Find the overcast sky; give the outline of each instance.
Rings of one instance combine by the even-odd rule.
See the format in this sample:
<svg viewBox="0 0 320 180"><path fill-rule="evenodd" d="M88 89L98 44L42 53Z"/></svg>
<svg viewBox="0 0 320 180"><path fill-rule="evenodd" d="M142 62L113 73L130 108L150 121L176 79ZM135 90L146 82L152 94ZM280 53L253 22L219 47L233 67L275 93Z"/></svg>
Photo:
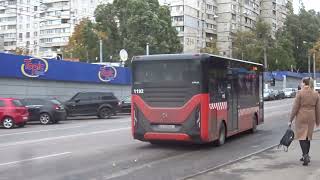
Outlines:
<svg viewBox="0 0 320 180"><path fill-rule="evenodd" d="M302 1L304 5L307 10L313 9L319 12L320 12L320 0L302 0ZM299 0L294 0L294 7L295 13L297 13L299 9Z"/></svg>

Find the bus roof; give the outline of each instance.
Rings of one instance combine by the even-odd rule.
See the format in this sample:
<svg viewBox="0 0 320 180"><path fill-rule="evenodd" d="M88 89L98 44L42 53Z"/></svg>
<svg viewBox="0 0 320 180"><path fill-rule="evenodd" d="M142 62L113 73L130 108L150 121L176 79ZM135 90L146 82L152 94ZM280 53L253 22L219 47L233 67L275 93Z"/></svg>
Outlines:
<svg viewBox="0 0 320 180"><path fill-rule="evenodd" d="M242 60L226 57L204 53L200 53L196 54L165 54L151 55L147 55L137 56L133 57L133 61L142 61L147 60L145 61L152 60L176 60L195 59L199 59L199 57L215 57L219 58L226 59L233 61L241 62L255 65L259 66L263 66L262 64L248 61Z"/></svg>

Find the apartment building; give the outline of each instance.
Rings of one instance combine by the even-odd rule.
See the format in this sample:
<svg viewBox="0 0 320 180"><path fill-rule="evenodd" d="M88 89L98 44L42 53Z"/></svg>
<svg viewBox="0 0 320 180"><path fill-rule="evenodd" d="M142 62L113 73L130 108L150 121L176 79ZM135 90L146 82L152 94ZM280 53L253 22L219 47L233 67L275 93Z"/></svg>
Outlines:
<svg viewBox="0 0 320 180"><path fill-rule="evenodd" d="M217 8L215 0L205 0L201 1L197 0L172 0L168 1L161 1L162 3L170 6L172 21L173 25L176 29L178 31L178 35L183 46L183 52L199 52L201 48L205 47L207 43L209 43L217 36L216 29L217 28L216 15L215 15Z"/></svg>
<svg viewBox="0 0 320 180"><path fill-rule="evenodd" d="M25 52L34 52L34 43L38 37L33 36L37 29L33 27L35 23L34 16L37 10L37 0L0 0L0 35L3 39L3 47L4 51L16 51L16 48L19 48Z"/></svg>
<svg viewBox="0 0 320 180"><path fill-rule="evenodd" d="M40 4L40 11L39 15L40 25L39 44L40 48L39 55L42 56L52 56L61 53L63 47L67 45L69 38L72 34L76 25L84 18L88 18L94 21L94 11L99 4L103 2L108 2L105 0L46 0L42 0Z"/></svg>
<svg viewBox="0 0 320 180"><path fill-rule="evenodd" d="M288 6L289 4L287 3L293 3L293 0L261 0L261 17L267 22L271 25L273 32L275 32L284 25L285 19L289 12Z"/></svg>
<svg viewBox="0 0 320 180"><path fill-rule="evenodd" d="M287 3L293 0L161 0L160 3L169 5L171 9L171 13L173 24L176 28L184 48L183 52L187 53L198 52L207 45L210 40L215 39L217 42L217 46L220 52L220 55L232 57L232 40L235 33L239 30L249 30L255 27L258 17L261 17L273 27L273 33L275 33L279 28L283 26L288 10Z"/></svg>
<svg viewBox="0 0 320 180"><path fill-rule="evenodd" d="M1 42L3 42L3 50L14 52L18 49L22 50L26 53L38 56L53 56L61 52L63 47L67 45L69 37L72 35L75 25L79 23L81 19L87 17L92 20L94 20L94 9L101 3L109 2L113 0L0 0L0 32Z"/></svg>

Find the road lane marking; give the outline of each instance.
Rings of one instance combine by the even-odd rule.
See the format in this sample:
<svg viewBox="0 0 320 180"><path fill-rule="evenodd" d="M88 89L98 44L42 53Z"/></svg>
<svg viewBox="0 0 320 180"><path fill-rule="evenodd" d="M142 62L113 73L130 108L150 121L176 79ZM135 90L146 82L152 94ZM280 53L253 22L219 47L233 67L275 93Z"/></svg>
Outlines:
<svg viewBox="0 0 320 180"><path fill-rule="evenodd" d="M20 132L5 134L0 134L0 137L7 136L16 135L25 134L36 133L43 132L54 131L61 130L72 129L82 127L86 127L84 126L73 126L73 127L57 128L50 129L44 130L40 130L28 131Z"/></svg>
<svg viewBox="0 0 320 180"><path fill-rule="evenodd" d="M4 166L17 164L21 163L26 162L37 160L43 159L56 157L59 156L68 155L66 154L71 154L71 152L64 152L62 153L54 154L43 156L36 157L28 159L27 159L16 161L9 162L5 163L1 163L0 166Z"/></svg>
<svg viewBox="0 0 320 180"><path fill-rule="evenodd" d="M0 137L15 135L26 134L37 133L41 132L56 131L61 130L74 129L82 127L87 127L93 125L91 124L97 125L104 124L106 123L96 122L95 123L91 123L89 124L76 126L60 128L55 128L43 130L39 130L27 131L12 133L4 134L0 134ZM127 123L127 121L117 121L120 123ZM130 123L129 121L128 123Z"/></svg>
<svg viewBox="0 0 320 180"><path fill-rule="evenodd" d="M50 138L46 138L31 140L21 141L13 143L1 144L0 143L0 148L12 146L18 145L22 145L27 144L40 142L47 141L63 139L67 138L71 138L75 137L84 136L100 134L114 132L118 131L127 130L131 128L132 127L127 127L125 128L112 129L106 130L98 131L86 133L81 133L70 135L54 137Z"/></svg>

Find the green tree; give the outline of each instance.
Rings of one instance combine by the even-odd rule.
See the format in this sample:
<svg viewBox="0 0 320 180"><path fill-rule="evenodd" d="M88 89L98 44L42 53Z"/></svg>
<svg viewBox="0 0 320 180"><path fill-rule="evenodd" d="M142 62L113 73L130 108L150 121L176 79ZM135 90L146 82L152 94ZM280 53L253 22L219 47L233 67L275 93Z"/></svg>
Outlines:
<svg viewBox="0 0 320 180"><path fill-rule="evenodd" d="M63 52L65 57L70 58L79 58L81 62L82 61L95 60L98 55L98 37L94 30L95 28L95 24L94 24L88 19L83 19L75 28L75 29L72 35L69 39L68 45L64 48Z"/></svg>
<svg viewBox="0 0 320 180"><path fill-rule="evenodd" d="M316 70L319 71L320 69L320 37L318 41L317 41L309 52L309 53L313 55L315 54L316 60Z"/></svg>
<svg viewBox="0 0 320 180"><path fill-rule="evenodd" d="M178 38L176 30L172 26L169 8L166 6L160 6L157 0L114 0L113 4L104 4L97 7L95 14L97 25L97 29L107 33L108 37L103 44L106 44L104 53L108 56L112 56L117 57L120 50L123 48L127 50L130 58L131 56L145 54L146 44L149 43L150 47L150 54L169 53L178 53L182 51L182 46Z"/></svg>
<svg viewBox="0 0 320 180"><path fill-rule="evenodd" d="M251 31L239 31L235 34L233 44L233 57L237 58L238 59L243 59L253 61L258 61L256 56L258 51L262 51L260 50L257 51L257 47L256 46L257 42L255 34Z"/></svg>
<svg viewBox="0 0 320 180"><path fill-rule="evenodd" d="M219 49L217 47L217 43L216 39L214 39L210 41L205 48L203 48L200 50L202 54L203 53L215 54L218 55L219 53Z"/></svg>
<svg viewBox="0 0 320 180"><path fill-rule="evenodd" d="M301 8L299 14L291 14L287 16L283 30L291 35L293 44L293 56L296 63L296 68L302 71L306 72L307 68L308 50L312 48L312 44L315 43L320 36L319 30L320 28L320 15L313 10L307 11L303 8Z"/></svg>
<svg viewBox="0 0 320 180"><path fill-rule="evenodd" d="M263 21L259 18L256 24L256 26L253 30L243 31L239 31L235 34L233 44L234 51L233 56L239 59L245 59L251 61L262 63L264 63L263 58L264 60L264 52L268 53L268 49L270 49L271 48L273 44L273 40L271 34L271 29L269 24Z"/></svg>

